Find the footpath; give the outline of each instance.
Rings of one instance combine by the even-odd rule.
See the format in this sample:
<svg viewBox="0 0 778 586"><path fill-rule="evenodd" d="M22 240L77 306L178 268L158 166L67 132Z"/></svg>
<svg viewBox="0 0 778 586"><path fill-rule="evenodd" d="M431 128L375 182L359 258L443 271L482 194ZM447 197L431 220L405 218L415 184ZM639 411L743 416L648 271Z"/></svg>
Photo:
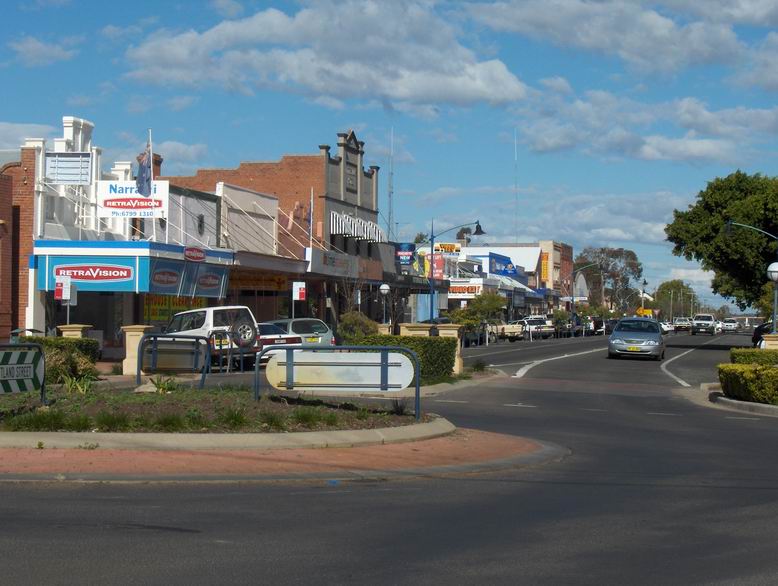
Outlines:
<svg viewBox="0 0 778 586"><path fill-rule="evenodd" d="M566 449L521 437L458 428L443 418L435 418L431 422L376 430L251 434L213 434L0 432L0 481L129 481L152 482L175 481L333 481L363 479L381 479L486 472L531 465L562 458L569 453ZM473 381L455 383L422 388L423 397L479 384ZM134 378L115 376L102 383L116 388L134 385ZM223 384L217 377L210 377L209 386ZM369 394L360 396L366 400L379 399ZM231 384L239 383L234 376L229 379Z"/></svg>

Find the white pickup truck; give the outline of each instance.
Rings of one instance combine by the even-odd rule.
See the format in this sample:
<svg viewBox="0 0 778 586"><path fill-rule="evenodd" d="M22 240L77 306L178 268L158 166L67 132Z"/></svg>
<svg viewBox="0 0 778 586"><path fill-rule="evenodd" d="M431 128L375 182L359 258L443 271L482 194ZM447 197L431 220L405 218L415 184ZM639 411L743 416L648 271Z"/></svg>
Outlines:
<svg viewBox="0 0 778 586"><path fill-rule="evenodd" d="M707 333L714 336L717 332L716 318L711 314L696 314L693 318L691 325L691 335L695 335L698 333Z"/></svg>
<svg viewBox="0 0 778 586"><path fill-rule="evenodd" d="M523 339L525 327L522 321L512 321L507 323L502 323L492 324L489 326L490 338L493 339L508 340L512 342Z"/></svg>
<svg viewBox="0 0 778 586"><path fill-rule="evenodd" d="M202 336L209 338L213 337L213 350L220 350L234 349L255 350L259 345L257 337L257 323L250 309L245 306L219 306L186 311L175 314L165 329L163 333Z"/></svg>

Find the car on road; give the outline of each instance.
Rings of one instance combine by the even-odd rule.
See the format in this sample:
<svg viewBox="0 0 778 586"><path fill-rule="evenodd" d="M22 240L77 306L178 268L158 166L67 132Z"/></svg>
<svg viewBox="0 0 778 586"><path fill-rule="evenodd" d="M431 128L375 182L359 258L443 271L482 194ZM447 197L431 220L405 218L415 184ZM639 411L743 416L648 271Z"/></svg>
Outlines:
<svg viewBox="0 0 778 586"><path fill-rule="evenodd" d="M665 334L670 333L674 331L674 327L672 323L665 321L659 323L663 334Z"/></svg>
<svg viewBox="0 0 778 586"><path fill-rule="evenodd" d="M739 331L739 323L737 319L733 318L725 318L722 323L722 331L727 332L735 332Z"/></svg>
<svg viewBox="0 0 778 586"><path fill-rule="evenodd" d="M660 326L657 321L647 318L624 318L619 321L608 341L608 358L618 358L622 356L639 356L648 357L658 361L665 357L665 345Z"/></svg>
<svg viewBox="0 0 778 586"><path fill-rule="evenodd" d="M716 322L715 317L711 314L700 313L695 315L692 320L690 333L693 335L700 333L706 333L714 336L717 333L716 328Z"/></svg>
<svg viewBox="0 0 778 586"><path fill-rule="evenodd" d="M691 322L688 318L684 317L677 317L673 320L674 332L685 331L689 331L691 328Z"/></svg>
<svg viewBox="0 0 778 586"><path fill-rule="evenodd" d="M257 337L262 349L274 346L282 345L291 346L302 346L302 337L297 334L289 334L284 330L273 323L262 322L256 324L257 330ZM269 361L272 355L283 353L285 350L270 350L261 356L261 363Z"/></svg>
<svg viewBox="0 0 778 586"><path fill-rule="evenodd" d="M326 323L316 318L291 318L289 319L280 319L269 322L275 325L288 334L300 336L304 345L336 346L334 333Z"/></svg>

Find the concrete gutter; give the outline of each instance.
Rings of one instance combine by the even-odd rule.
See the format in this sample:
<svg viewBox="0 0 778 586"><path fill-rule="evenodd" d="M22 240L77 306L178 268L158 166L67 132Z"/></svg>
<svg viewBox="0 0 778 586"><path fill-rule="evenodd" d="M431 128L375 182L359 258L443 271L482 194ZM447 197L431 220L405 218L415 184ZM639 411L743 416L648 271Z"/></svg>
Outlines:
<svg viewBox="0 0 778 586"><path fill-rule="evenodd" d="M264 450L302 448L322 448L349 447L418 441L449 435L457 428L446 419L437 417L432 422L379 429L332 431L325 432L208 434L198 433L103 433L77 432L0 432L0 448L88 448L96 444L103 449L136 450L200 451L215 450Z"/></svg>
<svg viewBox="0 0 778 586"><path fill-rule="evenodd" d="M752 414L756 414L765 416L778 417L778 406L760 403L737 400L725 397L721 390L721 385L718 383L702 383L700 386L701 391L707 393L709 401L727 409L735 410Z"/></svg>

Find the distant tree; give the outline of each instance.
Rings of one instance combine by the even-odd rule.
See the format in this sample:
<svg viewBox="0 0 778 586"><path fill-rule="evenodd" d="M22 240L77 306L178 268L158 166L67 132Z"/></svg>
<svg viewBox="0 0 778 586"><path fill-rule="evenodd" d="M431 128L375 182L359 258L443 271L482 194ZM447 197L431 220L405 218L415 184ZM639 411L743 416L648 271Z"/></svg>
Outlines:
<svg viewBox="0 0 778 586"><path fill-rule="evenodd" d="M699 305L699 300L696 294L690 285L681 280L677 279L663 282L658 286L653 296L655 300L646 306L660 310L662 318L670 319L675 316L686 316L690 315L692 305Z"/></svg>
<svg viewBox="0 0 778 586"><path fill-rule="evenodd" d="M428 234L422 232L418 232L414 238L413 243L417 244L428 242L429 238Z"/></svg>
<svg viewBox="0 0 778 586"><path fill-rule="evenodd" d="M753 226L772 234L778 233L778 179L765 177L759 174L751 175L738 171L724 178L717 178L709 182L705 190L698 192L696 203L684 211L674 210L674 220L664 228L668 239L674 245L673 254L700 262L703 269L713 271L712 288L714 292L734 300L741 309L759 300L766 280L766 267L776 259L776 240L749 229L734 226L728 231L727 220Z"/></svg>
<svg viewBox="0 0 778 586"><path fill-rule="evenodd" d="M459 229L456 235L456 240L465 242L465 246L470 244L471 240L470 234L472 234L472 231L470 227L463 227Z"/></svg>
<svg viewBox="0 0 778 586"><path fill-rule="evenodd" d="M618 300L624 300L631 292L631 284L639 280L642 276L642 265L634 251L622 248L598 247L586 247L575 259L574 268L578 269L594 263L596 265L582 271L590 285L591 303L595 305L604 305L603 293L606 289L610 289L611 302L614 303Z"/></svg>

